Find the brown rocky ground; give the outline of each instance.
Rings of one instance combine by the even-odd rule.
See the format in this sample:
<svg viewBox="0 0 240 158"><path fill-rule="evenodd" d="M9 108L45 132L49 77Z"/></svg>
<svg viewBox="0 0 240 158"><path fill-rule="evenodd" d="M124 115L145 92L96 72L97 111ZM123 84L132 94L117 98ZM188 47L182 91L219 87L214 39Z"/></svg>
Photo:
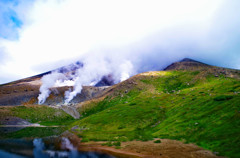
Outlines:
<svg viewBox="0 0 240 158"><path fill-rule="evenodd" d="M68 137L71 142L77 147L79 151L96 151L106 153L121 158L222 158L209 151L204 149L193 144L184 144L183 142L174 140L166 139L160 139L162 143L154 143L155 140L149 141L136 141L122 142L119 150L114 147L105 146L101 145L107 142L90 142L82 143L80 138L72 133L66 132L61 136L66 137Z"/></svg>
<svg viewBox="0 0 240 158"><path fill-rule="evenodd" d="M38 104L38 102L37 98L39 94L39 89L41 85L41 81L39 80L34 80L25 82L27 81L12 83L4 85L0 85L0 106L12 106L25 105L29 105ZM79 103L84 101L89 100L95 97L104 91L107 87L100 87L84 86L81 94L79 94L70 102L73 103ZM44 104L47 105L54 105L63 104L65 99L64 96L65 91L70 90L68 89L73 89L73 87L66 86L64 87L54 87L50 89L51 93Z"/></svg>
<svg viewBox="0 0 240 158"><path fill-rule="evenodd" d="M157 144L152 141L142 142L139 141L123 142L121 146L121 149L117 149L113 147L102 146L101 143L104 143L102 142L97 143L95 142L85 143L81 145L78 149L82 151L88 151L90 150L103 152L108 153L114 155L118 157L134 157L155 158L215 158L219 157L215 155L211 152L207 150L205 150L195 145L191 144L184 144L181 142L173 140L164 139L163 138L162 143Z"/></svg>
<svg viewBox="0 0 240 158"><path fill-rule="evenodd" d="M85 143L78 148L80 150L92 150L105 152L110 154L115 155L118 157L132 157L153 158L216 158L219 156L214 155L211 151L205 150L193 144L185 144L179 141L166 139L161 139L161 143L154 143L153 141L149 141L145 142L139 141L123 142L121 145L121 149L116 149L113 147L101 146L102 142L98 143L95 142Z"/></svg>

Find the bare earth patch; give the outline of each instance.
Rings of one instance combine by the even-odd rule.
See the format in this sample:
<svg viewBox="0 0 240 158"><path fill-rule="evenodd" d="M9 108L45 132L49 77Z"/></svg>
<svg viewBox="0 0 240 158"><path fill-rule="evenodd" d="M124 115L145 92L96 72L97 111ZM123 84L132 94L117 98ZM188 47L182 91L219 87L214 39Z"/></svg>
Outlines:
<svg viewBox="0 0 240 158"><path fill-rule="evenodd" d="M151 158L221 158L218 156L214 155L211 151L205 150L193 144L185 144L179 141L166 139L161 139L161 143L154 143L154 141L148 141L144 142L140 141L122 142L121 145L121 149L117 149L114 147L102 146L103 142L94 142L82 143L78 144L78 150L83 151L98 151L110 154L117 157L131 157L136 158L134 157Z"/></svg>
<svg viewBox="0 0 240 158"><path fill-rule="evenodd" d="M219 157L215 155L211 152L197 146L193 144L185 144L179 141L166 139L161 139L161 143L155 143L152 141L143 142L139 141L135 141L122 143L122 148L125 150L132 151L143 154L144 155L151 155L147 157L151 157L170 158L215 158Z"/></svg>

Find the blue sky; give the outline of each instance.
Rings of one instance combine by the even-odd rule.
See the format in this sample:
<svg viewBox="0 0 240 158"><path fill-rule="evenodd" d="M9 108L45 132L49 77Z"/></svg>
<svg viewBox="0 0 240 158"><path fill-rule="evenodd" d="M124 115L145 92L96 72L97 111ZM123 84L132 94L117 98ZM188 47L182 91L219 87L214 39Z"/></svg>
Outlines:
<svg viewBox="0 0 240 158"><path fill-rule="evenodd" d="M219 66L240 69L240 1L236 0L171 0L167 1L163 0L123 0L119 1L107 0L91 0L87 1L81 0L0 0L0 84L45 72L86 57L97 56L100 58L112 57L130 61L134 67L134 73L152 70L159 70L171 63L182 58L187 57L214 65Z"/></svg>
<svg viewBox="0 0 240 158"><path fill-rule="evenodd" d="M9 0L3 0L5 1L1 1L0 6L0 14L1 12L0 21L1 22L0 29L0 36L3 38L9 39L13 39L17 37L17 28L21 27L22 23L20 19L19 19L17 14L12 7L13 5L13 7L17 5L18 5L17 1L13 0L7 1ZM10 3L11 5L8 7L7 7ZM6 31L7 30L9 31Z"/></svg>

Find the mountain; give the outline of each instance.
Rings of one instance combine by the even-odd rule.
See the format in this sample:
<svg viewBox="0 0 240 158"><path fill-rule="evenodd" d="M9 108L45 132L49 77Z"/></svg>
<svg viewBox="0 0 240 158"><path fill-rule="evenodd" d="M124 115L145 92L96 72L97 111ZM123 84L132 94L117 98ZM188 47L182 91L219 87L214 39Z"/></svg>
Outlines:
<svg viewBox="0 0 240 158"><path fill-rule="evenodd" d="M74 119L68 116L58 109L47 106L34 106L34 101L23 102L15 105L27 104L27 106L5 106L0 108L0 115L2 120L10 116L18 117L27 120L32 123L39 122L43 125L65 125L67 129L82 138L81 142L96 141L105 141L108 146L120 146L124 150L136 150L140 153L145 154L152 154L156 157L161 157L160 154L166 154L166 158L169 153L176 153L180 157L214 157L198 150L194 151L189 149L186 153L179 151L174 147L166 153L164 150L151 150L157 146L152 140L160 139L164 143L165 139L170 140L178 140L186 144L193 143L218 155L236 158L240 156L239 146L240 142L240 71L238 70L224 68L213 66L189 59L185 59L170 65L162 71L155 71L142 73L134 76L125 81L106 88L96 95L84 100L77 96L74 106L81 117L78 119ZM1 93L0 102L3 92L8 93L12 87L11 94L4 94L10 96L16 93L14 90L27 95L27 93L35 94L36 87L32 90L26 92L24 88L30 82L23 82L16 84L12 84L1 86ZM124 142L133 142L133 140L147 141L145 146L140 150L135 143L128 146L121 146ZM16 135L6 135L6 137L12 137L29 135L29 131L20 130ZM52 94L46 102L50 104L54 103L59 94ZM164 144L165 150L169 144ZM60 93L64 91L57 88ZM62 87L63 90L70 87ZM98 87L88 87L89 89ZM147 143L153 143L151 146Z"/></svg>
<svg viewBox="0 0 240 158"><path fill-rule="evenodd" d="M1 89L0 90L0 105L20 105L37 104L37 97L39 94L39 89L41 85L41 78L45 75L49 74L54 71L60 72L66 74L75 74L76 70L84 66L81 62L78 62L50 71L34 76L27 78L19 80L6 84L0 85ZM239 71L237 70L218 67L205 64L188 58L184 58L184 59L178 62L173 63L165 68L164 71L182 70L191 71L201 71L208 72L213 74L217 77L222 75L228 77L239 78ZM113 80L110 75L108 76L104 76L101 81L96 84L95 87L87 86L84 87L82 93L73 99L71 103L77 103L85 101L101 95L106 88L100 88L103 86L110 86L114 84ZM45 103L47 105L56 105L64 103L64 92L70 88L70 89L73 87L64 86L66 87L57 87L51 88L52 93Z"/></svg>

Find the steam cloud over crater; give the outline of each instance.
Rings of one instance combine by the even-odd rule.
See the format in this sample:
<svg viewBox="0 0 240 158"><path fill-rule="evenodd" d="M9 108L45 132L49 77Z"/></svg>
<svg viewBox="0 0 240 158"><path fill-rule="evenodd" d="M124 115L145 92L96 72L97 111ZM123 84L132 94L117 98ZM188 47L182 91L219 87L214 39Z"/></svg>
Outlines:
<svg viewBox="0 0 240 158"><path fill-rule="evenodd" d="M86 56L80 59L83 64L83 67L78 68L74 74L69 76L64 74L65 73L53 72L50 74L43 76L42 80L42 84L40 88L40 94L38 98L39 102L39 104L43 104L44 103L51 92L49 89L57 84L62 83L63 86L65 82L66 83L74 83L73 86L73 90L66 91L65 94L65 102L66 104L70 102L78 93L81 93L82 87L83 86L95 85L96 84L105 76L111 75L111 79L116 83L123 81L127 79L131 76L136 73L131 61L124 58L120 58L116 56L109 55L102 53L104 54L95 54L92 56ZM69 87L69 84L64 85Z"/></svg>

